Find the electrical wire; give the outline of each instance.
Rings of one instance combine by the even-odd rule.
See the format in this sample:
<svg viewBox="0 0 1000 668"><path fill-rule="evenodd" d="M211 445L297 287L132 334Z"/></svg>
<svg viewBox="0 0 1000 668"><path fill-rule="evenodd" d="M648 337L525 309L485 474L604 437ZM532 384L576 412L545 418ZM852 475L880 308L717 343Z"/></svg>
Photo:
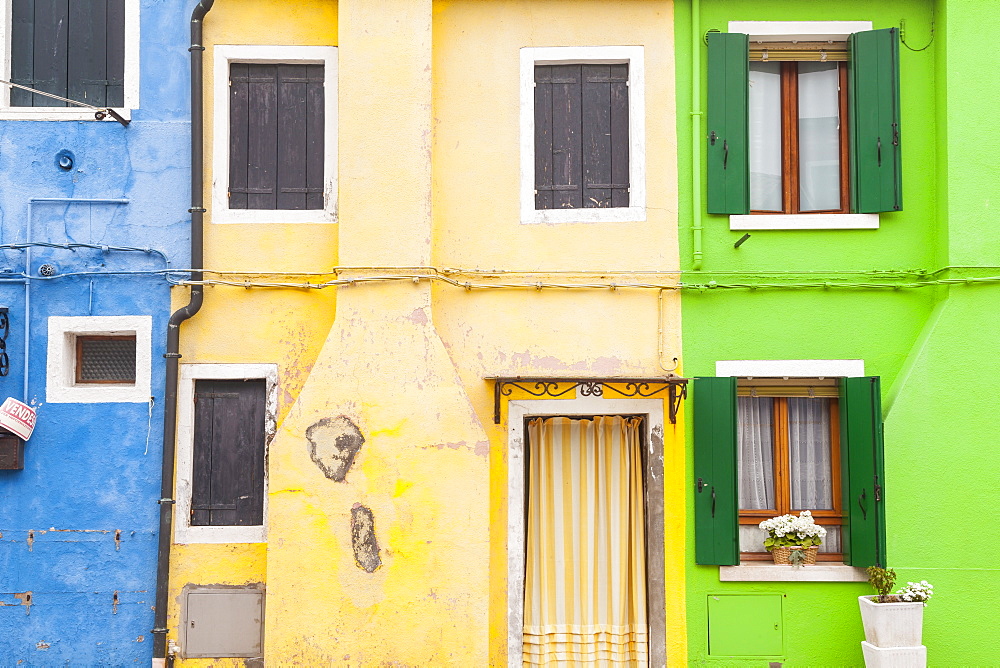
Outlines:
<svg viewBox="0 0 1000 668"><path fill-rule="evenodd" d="M40 247L69 250L74 251L79 248L99 250L103 253L112 252L139 252L158 255L169 265L170 261L164 252L151 248L116 246L82 243L64 243L38 242L21 242L23 243L0 244L0 250L25 250L32 247Z"/></svg>

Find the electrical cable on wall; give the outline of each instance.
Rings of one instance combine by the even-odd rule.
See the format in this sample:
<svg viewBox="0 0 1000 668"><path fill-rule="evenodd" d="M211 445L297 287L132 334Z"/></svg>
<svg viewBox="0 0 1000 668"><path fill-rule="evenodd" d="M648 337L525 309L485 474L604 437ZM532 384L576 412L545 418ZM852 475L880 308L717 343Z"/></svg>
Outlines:
<svg viewBox="0 0 1000 668"><path fill-rule="evenodd" d="M95 120L102 120L109 115L123 126L128 126L130 122L119 114L113 109L109 107L99 107L43 91L32 88L6 80L0 79L0 84L19 89L77 106L90 109L95 111Z"/></svg>

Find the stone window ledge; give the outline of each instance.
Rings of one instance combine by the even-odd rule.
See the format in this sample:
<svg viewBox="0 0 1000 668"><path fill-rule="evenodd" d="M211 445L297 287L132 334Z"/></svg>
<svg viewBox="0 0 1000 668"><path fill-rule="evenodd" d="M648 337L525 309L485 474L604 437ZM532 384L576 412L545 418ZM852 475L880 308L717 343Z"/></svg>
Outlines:
<svg viewBox="0 0 1000 668"><path fill-rule="evenodd" d="M798 567L762 562L758 563L747 563L737 566L720 566L719 571L719 579L723 582L758 582L762 581L777 582L867 582L868 577L864 569L837 563L823 563Z"/></svg>

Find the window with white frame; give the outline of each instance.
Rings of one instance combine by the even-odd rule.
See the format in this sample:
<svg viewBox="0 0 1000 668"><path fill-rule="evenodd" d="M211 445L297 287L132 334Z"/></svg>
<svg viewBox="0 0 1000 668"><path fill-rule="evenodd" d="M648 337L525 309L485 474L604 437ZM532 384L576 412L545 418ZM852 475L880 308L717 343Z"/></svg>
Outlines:
<svg viewBox="0 0 1000 668"><path fill-rule="evenodd" d="M766 534L756 526L769 517L808 510L828 532L819 559L828 563L862 567L885 563L884 472L879 378L864 376L863 360L731 360L716 362L716 376L694 379L694 490L697 563L747 567L769 558L762 545ZM858 573L850 569L824 575L822 579L857 579ZM756 579L733 572L726 573L726 579ZM771 572L763 579L783 579Z"/></svg>
<svg viewBox="0 0 1000 668"><path fill-rule="evenodd" d="M645 142L643 46L606 46L602 47L528 47L520 49L521 119L521 223L645 221Z"/></svg>
<svg viewBox="0 0 1000 668"><path fill-rule="evenodd" d="M274 433L277 404L277 366L273 364L181 364L178 391L177 480L174 541L180 543L266 542L267 492L267 446Z"/></svg>
<svg viewBox="0 0 1000 668"><path fill-rule="evenodd" d="M53 316L48 319L47 374L46 400L51 403L149 402L151 394L151 316Z"/></svg>
<svg viewBox="0 0 1000 668"><path fill-rule="evenodd" d="M336 221L337 113L337 47L295 46L221 45L214 47L213 223L301 222L306 224Z"/></svg>
<svg viewBox="0 0 1000 668"><path fill-rule="evenodd" d="M728 32L708 34L708 213L730 214L730 229L878 229L879 213L902 210L898 36L896 28L873 30L871 21L731 21Z"/></svg>
<svg viewBox="0 0 1000 668"><path fill-rule="evenodd" d="M139 0L84 0L60 1L10 0L0 12L0 43L3 47L1 77L15 84L100 108L114 108L126 119L139 102ZM20 88L0 85L0 118L35 120L95 120L94 111Z"/></svg>

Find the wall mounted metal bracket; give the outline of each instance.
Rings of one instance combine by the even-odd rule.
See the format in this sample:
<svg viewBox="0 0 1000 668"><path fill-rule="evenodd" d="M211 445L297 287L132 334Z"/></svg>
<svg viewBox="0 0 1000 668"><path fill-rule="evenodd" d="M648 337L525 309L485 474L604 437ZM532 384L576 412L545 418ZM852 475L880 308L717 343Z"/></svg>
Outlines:
<svg viewBox="0 0 1000 668"><path fill-rule="evenodd" d="M494 424L501 424L501 403L503 397L510 397L515 388L535 397L559 398L577 389L580 396L603 396L606 389L610 389L615 395L630 398L653 398L667 391L669 421L676 425L676 418L681 403L687 395L687 384L689 379L671 373L664 377L582 378L556 377L489 377L485 379L494 382Z"/></svg>

